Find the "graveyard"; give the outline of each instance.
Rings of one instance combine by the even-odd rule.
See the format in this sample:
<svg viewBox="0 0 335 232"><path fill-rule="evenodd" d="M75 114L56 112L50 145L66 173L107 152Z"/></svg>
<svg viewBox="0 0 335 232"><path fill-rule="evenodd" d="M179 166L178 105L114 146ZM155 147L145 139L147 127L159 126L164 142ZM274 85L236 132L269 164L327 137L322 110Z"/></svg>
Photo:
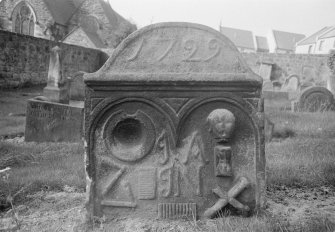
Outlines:
<svg viewBox="0 0 335 232"><path fill-rule="evenodd" d="M0 184L1 228L23 231L282 231L335 231L335 128L332 91L323 86L301 85L299 77L290 75L283 81L273 79L269 85L271 70L262 70L257 74L249 67L243 56L229 39L209 27L190 23L160 23L145 27L133 33L119 45L101 68L94 67L86 72L73 72L68 80L61 71L66 59L66 49L56 46L51 49L46 83L17 89L4 89L0 95L0 162L1 178Z"/></svg>

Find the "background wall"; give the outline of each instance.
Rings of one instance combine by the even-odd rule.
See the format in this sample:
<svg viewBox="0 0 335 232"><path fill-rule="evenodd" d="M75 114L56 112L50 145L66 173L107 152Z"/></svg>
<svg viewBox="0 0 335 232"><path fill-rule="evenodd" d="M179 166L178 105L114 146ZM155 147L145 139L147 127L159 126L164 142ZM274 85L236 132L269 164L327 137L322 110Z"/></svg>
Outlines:
<svg viewBox="0 0 335 232"><path fill-rule="evenodd" d="M286 76L288 76L292 74L296 74L300 77L302 81L308 81L313 82L318 85L326 86L327 79L330 75L330 70L327 65L328 55L299 54L285 54L263 53L243 53L242 55L247 63L255 73L259 74L259 69L262 62L267 62L274 63L272 72L271 76L271 80L282 80Z"/></svg>
<svg viewBox="0 0 335 232"><path fill-rule="evenodd" d="M105 62L109 58L107 54L101 51L67 44L59 43L52 41L0 30L0 87L14 87L23 86L27 84L46 84L49 62L50 49L58 44L64 51L63 68L63 75L66 77L71 76L78 71L93 72L97 71Z"/></svg>

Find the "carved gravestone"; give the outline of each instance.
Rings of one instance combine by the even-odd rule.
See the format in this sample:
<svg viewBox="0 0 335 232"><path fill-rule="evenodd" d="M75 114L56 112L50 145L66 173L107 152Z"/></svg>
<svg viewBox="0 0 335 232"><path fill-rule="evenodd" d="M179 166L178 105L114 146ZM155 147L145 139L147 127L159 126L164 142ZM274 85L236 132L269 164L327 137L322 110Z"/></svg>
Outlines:
<svg viewBox="0 0 335 232"><path fill-rule="evenodd" d="M323 87L312 86L307 88L302 91L296 103L292 102L293 110L298 111L317 112L331 110L334 106L334 97L333 95L327 88Z"/></svg>
<svg viewBox="0 0 335 232"><path fill-rule="evenodd" d="M87 209L89 218L94 216L121 217L136 217L170 219L181 218L211 218L216 216L223 210L229 210L234 213L246 212L251 213L263 206L265 196L264 116L261 95L262 79L250 70L231 41L218 32L205 26L187 23L161 23L143 28L132 34L119 45L102 69L95 73L84 75L86 85L85 108L85 129L88 195Z"/></svg>

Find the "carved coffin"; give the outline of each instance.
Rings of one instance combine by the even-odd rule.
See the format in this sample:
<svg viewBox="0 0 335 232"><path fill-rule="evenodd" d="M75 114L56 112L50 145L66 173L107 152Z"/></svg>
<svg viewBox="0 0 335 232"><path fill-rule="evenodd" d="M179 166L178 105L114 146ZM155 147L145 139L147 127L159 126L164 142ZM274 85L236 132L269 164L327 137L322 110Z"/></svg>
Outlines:
<svg viewBox="0 0 335 232"><path fill-rule="evenodd" d="M252 212L263 205L265 186L265 169L263 119L263 103L261 97L262 79L251 71L244 61L232 42L218 32L205 26L187 23L162 23L146 27L134 33L122 42L99 72L85 75L86 90L85 105L85 124L87 187L88 196L87 209L90 216L125 217L130 216L162 219L215 217L225 210L229 210L233 213Z"/></svg>

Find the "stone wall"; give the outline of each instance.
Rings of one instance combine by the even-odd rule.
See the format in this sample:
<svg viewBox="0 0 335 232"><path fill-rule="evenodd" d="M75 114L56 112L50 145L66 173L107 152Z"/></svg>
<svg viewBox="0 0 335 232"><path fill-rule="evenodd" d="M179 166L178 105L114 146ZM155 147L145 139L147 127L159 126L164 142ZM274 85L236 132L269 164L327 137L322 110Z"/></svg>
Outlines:
<svg viewBox="0 0 335 232"><path fill-rule="evenodd" d="M22 86L26 84L46 84L49 61L50 49L56 45L56 42L39 38L29 36L0 30L0 87L13 87ZM99 50L90 49L77 46L60 43L58 45L64 50L63 71L63 75L67 77L72 75L78 71L93 72L97 71L104 63L108 57L105 53Z"/></svg>
<svg viewBox="0 0 335 232"><path fill-rule="evenodd" d="M326 86L327 79L330 75L330 71L327 65L327 61L328 55L319 55L297 54L285 54L263 53L242 53L243 56L248 65L252 68L255 73L259 73L259 69L262 62L267 62L274 63L273 68L271 75L271 80L277 80L281 81L285 77L293 74L297 74L301 79L302 81L306 81L313 82L317 85Z"/></svg>

